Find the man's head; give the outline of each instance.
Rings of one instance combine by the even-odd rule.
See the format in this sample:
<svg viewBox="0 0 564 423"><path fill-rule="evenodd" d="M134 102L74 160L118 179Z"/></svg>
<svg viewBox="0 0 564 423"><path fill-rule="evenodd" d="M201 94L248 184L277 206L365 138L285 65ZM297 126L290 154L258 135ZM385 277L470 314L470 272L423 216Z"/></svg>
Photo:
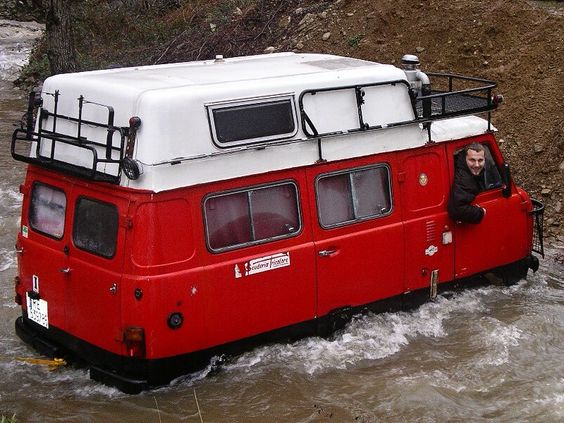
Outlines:
<svg viewBox="0 0 564 423"><path fill-rule="evenodd" d="M485 164L485 153L484 148L481 144L477 143L471 143L466 149L466 156L465 154L466 163L470 171L474 176L478 176L484 168Z"/></svg>

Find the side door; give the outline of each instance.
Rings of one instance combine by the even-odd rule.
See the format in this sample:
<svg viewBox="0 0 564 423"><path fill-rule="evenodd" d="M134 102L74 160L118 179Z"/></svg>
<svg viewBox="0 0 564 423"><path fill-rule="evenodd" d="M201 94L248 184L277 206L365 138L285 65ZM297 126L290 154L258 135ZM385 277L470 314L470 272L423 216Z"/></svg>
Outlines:
<svg viewBox="0 0 564 423"><path fill-rule="evenodd" d="M315 311L315 272L310 228L308 224L308 211L303 205L304 176L298 172L276 174L278 175L249 177L242 180L230 181L206 187L201 191L205 243L202 247L205 251L205 280L198 293L202 306L206 313L205 327L207 347L248 337L313 319Z"/></svg>
<svg viewBox="0 0 564 423"><path fill-rule="evenodd" d="M406 263L406 289L410 291L428 287L434 288L434 283L453 281L454 261L454 248L452 242L452 236L453 226L449 219L447 212L447 204L450 181L449 177L445 146L440 144L400 154L401 160L400 170L398 176L402 199L402 212L405 230L405 255L410 258Z"/></svg>
<svg viewBox="0 0 564 423"><path fill-rule="evenodd" d="M115 353L120 353L122 344L121 319L121 279L122 275L127 213L129 202L127 198L84 189L77 185L71 198L73 210L69 249L69 261L66 270L66 319L68 331L75 337L99 347Z"/></svg>
<svg viewBox="0 0 564 423"><path fill-rule="evenodd" d="M311 200L312 216L317 217L312 221L318 279L317 292L318 315L322 316L343 308L360 306L400 294L404 288L403 270L404 266L403 227L398 206L398 196L392 186L393 155L370 159L356 160L352 163L334 163L313 167L308 170L308 184L314 188Z"/></svg>
<svg viewBox="0 0 564 423"><path fill-rule="evenodd" d="M525 199L521 197L513 183L511 187L511 195L507 198L503 196L500 171L504 162L493 135L486 135L482 137L448 144L447 149L447 155L449 159L451 175L454 175L454 163L455 155L465 146L474 141L480 142L485 148L487 184L486 190L475 197L474 204L478 204L486 209L486 214L479 224L460 223L451 221L455 229L454 235L455 251L455 278L461 278L517 261L527 255L527 204Z"/></svg>

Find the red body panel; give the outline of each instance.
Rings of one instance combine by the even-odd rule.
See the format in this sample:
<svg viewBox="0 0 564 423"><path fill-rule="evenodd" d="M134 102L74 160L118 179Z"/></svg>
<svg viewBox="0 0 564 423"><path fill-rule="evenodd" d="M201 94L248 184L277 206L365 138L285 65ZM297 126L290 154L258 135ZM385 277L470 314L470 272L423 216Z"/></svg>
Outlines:
<svg viewBox="0 0 564 423"><path fill-rule="evenodd" d="M313 237L315 244L315 256L317 272L317 296L318 306L317 315L322 316L334 310L345 307L357 306L400 294L404 290L403 269L404 258L403 243L403 227L399 210L399 196L392 189L392 210L389 215L327 229L322 228L318 223L313 223ZM388 166L393 176L395 165L395 155L380 155L376 160L367 158L345 162L328 164L308 169L308 186L312 188L318 175L352 168L357 168L373 164L383 164ZM310 214L317 216L317 205L314 193L310 201ZM324 256L323 251L333 252Z"/></svg>
<svg viewBox="0 0 564 423"><path fill-rule="evenodd" d="M204 257L204 283L206 288L199 300L206 305L206 320L202 328L203 334L208 346L213 345L218 338L226 342L268 331L272 328L282 327L312 319L315 315L315 273L312 265L313 257L313 244L311 240L311 227L307 224L311 219L304 203L300 201L302 228L296 236L284 239L216 254L209 252L205 247L203 228L199 233L199 248ZM301 199L306 198L301 190L305 185L304 173L297 171L247 178L243 184L239 181L230 181L200 188L197 192L197 197L203 198L210 192L228 191L244 186L254 186L277 180L286 180L294 182L299 188ZM282 253L289 255L289 266L259 273L245 275L245 265L252 260ZM237 278L237 271L241 276Z"/></svg>
<svg viewBox="0 0 564 423"><path fill-rule="evenodd" d="M433 144L421 148L265 174L160 193L141 192L62 176L30 166L24 188L22 225L28 227L29 193L35 180L65 190L67 201L65 232L61 240L53 239L30 229L26 237L19 233L18 245L24 249L19 261L20 284L17 290L25 301L25 293L31 290L34 275L38 278L40 296L49 304L49 324L79 339L118 355L126 355L123 339L124 329L131 326L144 328L147 359L165 358L202 350L298 323L310 321L342 308L359 306L430 286L431 271L438 271L438 283L446 282L520 260L531 252L530 199L513 186L511 198L503 198L501 187L479 194L476 201L487 209L486 217L480 225L457 224L448 218L446 207L454 169L453 152L472 141L467 139L454 142ZM281 182L290 182L298 191L300 230L280 239L213 252L206 244L204 203L208 195ZM320 176L375 165L387 168L391 187L391 209L379 216L326 228L320 226L316 183ZM117 206L119 217L115 255L110 258L95 255L74 246L72 236L76 202L82 195ZM249 271L255 261L284 260L283 265L264 271ZM488 143L498 166L503 162L492 135L484 135L476 140ZM169 318L174 312L182 315L180 327L169 327Z"/></svg>
<svg viewBox="0 0 564 423"><path fill-rule="evenodd" d="M446 237L452 230L453 226L446 212L446 208L451 181L447 168L443 165L446 160L445 146L440 144L426 147L406 156L402 155L401 170L398 176L403 201L402 206L402 212L405 229L405 247L407 260L405 267L406 289L410 291L430 286L430 279L433 271L438 270L438 283L453 280L453 266L454 248L452 242L443 240L443 233Z"/></svg>

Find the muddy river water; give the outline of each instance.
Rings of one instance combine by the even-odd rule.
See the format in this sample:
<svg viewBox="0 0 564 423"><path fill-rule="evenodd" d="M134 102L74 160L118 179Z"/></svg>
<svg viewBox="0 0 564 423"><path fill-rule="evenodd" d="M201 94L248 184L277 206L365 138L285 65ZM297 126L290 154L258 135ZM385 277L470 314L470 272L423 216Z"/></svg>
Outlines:
<svg viewBox="0 0 564 423"><path fill-rule="evenodd" d="M518 421L551 422L564 421L564 245L551 245L539 271L511 287L489 286L443 296L412 311L359 317L330 339L308 338L292 344L269 345L235 358L219 367L181 378L166 387L131 396L89 380L86 370L67 367L54 369L31 362L40 357L19 340L14 331L14 322L20 312L14 301L13 279L16 273L15 237L18 230L21 199L18 188L24 177L24 166L10 158L9 142L14 126L25 108L26 94L13 88L11 81L27 57L31 40L38 34L35 26L0 20L0 416L15 417L18 422L344 422L375 422Z"/></svg>

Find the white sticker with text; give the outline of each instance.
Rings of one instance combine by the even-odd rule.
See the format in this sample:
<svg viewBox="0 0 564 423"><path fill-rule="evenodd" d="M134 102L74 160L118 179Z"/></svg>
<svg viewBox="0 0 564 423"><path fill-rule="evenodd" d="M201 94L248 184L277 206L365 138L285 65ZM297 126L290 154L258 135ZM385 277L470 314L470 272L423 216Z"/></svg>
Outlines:
<svg viewBox="0 0 564 423"><path fill-rule="evenodd" d="M241 269L239 265L236 264L234 269L236 278L239 278L243 276L247 276L290 266L290 255L288 251L283 253L279 253L272 255L251 260L242 265L243 269Z"/></svg>
<svg viewBox="0 0 564 423"><path fill-rule="evenodd" d="M425 251L425 255L429 256L433 256L434 254L438 252L438 247L434 246L435 245L430 245Z"/></svg>

